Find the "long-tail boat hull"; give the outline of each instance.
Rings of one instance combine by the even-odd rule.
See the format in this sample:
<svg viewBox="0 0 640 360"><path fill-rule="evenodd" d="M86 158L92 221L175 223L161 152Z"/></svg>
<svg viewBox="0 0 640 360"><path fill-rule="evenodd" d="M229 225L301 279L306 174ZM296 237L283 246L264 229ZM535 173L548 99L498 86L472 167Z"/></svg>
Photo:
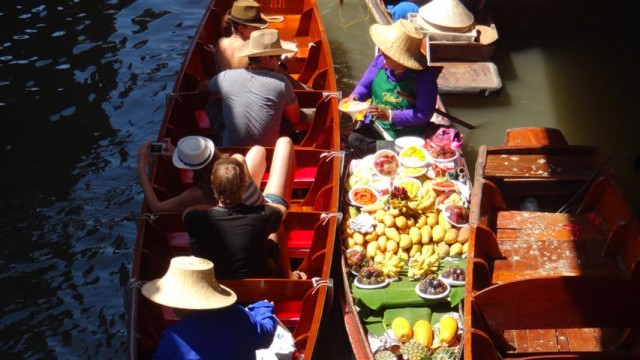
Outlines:
<svg viewBox="0 0 640 360"><path fill-rule="evenodd" d="M269 27L278 29L282 40L296 43L298 51L288 64L289 75L303 85L301 90L295 90L301 107L308 120L296 128L293 136L296 166L291 207L283 223L283 228L289 242L289 251L294 267L306 258L308 265L308 280L254 278L239 280L219 280L237 293L239 303L246 304L263 299L274 301L277 316L292 332L296 347L295 356L310 359L314 357L322 319L333 300L333 287L330 275L333 260L335 232L340 221L339 206L339 185L342 162L340 151L337 89L331 53L319 10L315 0L285 1L258 0L262 13L271 19ZM129 359L148 359L152 357L162 332L166 327L177 320L171 309L153 303L140 294L140 284L163 276L172 257L189 253L188 238L179 213L154 213L143 203L138 228L131 282L127 296L129 343ZM190 135L212 135L205 109L208 98L197 91L199 83L217 74L214 58L217 41L222 35L221 22L234 0L214 0L208 6L189 48L173 89L167 98L167 105L158 136L159 140L168 138L175 145L180 138ZM190 172L176 169L168 158L158 157L150 166L149 176L157 195L161 200L177 195L192 185ZM249 148L221 148L221 152L246 152ZM266 148L268 164L273 153L273 147ZM268 173L279 169L267 169Z"/></svg>

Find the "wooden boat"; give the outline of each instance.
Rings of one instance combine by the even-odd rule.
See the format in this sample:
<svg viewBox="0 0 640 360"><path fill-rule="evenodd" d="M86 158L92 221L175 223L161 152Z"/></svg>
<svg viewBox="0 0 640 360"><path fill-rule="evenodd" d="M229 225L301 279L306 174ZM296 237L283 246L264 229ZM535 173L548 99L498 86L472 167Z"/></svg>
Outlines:
<svg viewBox="0 0 640 360"><path fill-rule="evenodd" d="M539 128L520 128L507 130L503 146L480 146L476 165L470 215L471 233L465 301L464 359L640 359L638 331L640 324L640 228L618 186L606 160L595 147L568 144L562 133L555 129Z"/></svg>
<svg viewBox="0 0 640 360"><path fill-rule="evenodd" d="M353 271L351 253L359 251L358 244L368 253L372 248L379 251L385 260L380 260L377 253L366 254L377 267L384 267L387 260L387 252L392 251L392 256L399 254L401 250L392 250L378 241L384 237L383 243L392 243L385 229L377 238L374 233L381 227L377 212L370 211L376 219L375 231L355 230L350 222L370 210L354 208L353 204L345 201L343 211L345 215L340 232L342 240L343 256L341 263L343 289L342 306L345 326L356 360L374 359L376 353L386 351L395 342L394 337L384 334L390 330L394 317L405 317L413 326L418 319L426 319L437 329L441 317L452 315L459 319L459 329L462 329L462 299L464 295L464 281L451 287L449 295L441 299L426 299L417 294L416 286L421 282L410 280L412 261L405 259L399 274L399 281L390 282L386 287L370 289L362 289L356 284L357 272ZM439 215L444 205L440 202L454 194L468 199L469 193L464 194L465 189L470 192L471 182L465 180L466 164L461 153L454 159L438 164L446 169L434 174L433 159L427 165L427 173L416 178L426 188L426 183L433 185L435 181L446 181L447 176L453 177L451 172L447 175L447 170L456 169L459 176L455 187L447 189L440 187L434 192L436 197L434 203L417 211L412 210L411 200L403 206L406 210L400 210L388 227L398 229L401 238L407 233L411 234L414 230L404 231L411 227L421 227L419 218L425 214L432 213ZM424 242L420 251L426 251L427 246L432 246L436 253L435 269L426 271L422 276L430 274L440 274L453 265L458 265L463 269L467 266L461 253L453 252L454 247L463 248L463 242L453 241L446 245L442 234L438 239L434 237ZM367 177L356 175L361 171L364 160L345 167L343 183L346 192L350 187L358 187L358 182L352 178ZM461 332L458 332L448 347L454 350L452 358L459 359L461 354ZM445 348L436 334L432 347L428 351L432 354ZM388 199L382 213L390 214L399 208ZM398 224L398 219L404 216L407 220L407 227ZM451 226L458 234L462 227L469 229L468 225ZM429 219L429 225L424 225L435 235L435 227ZM406 250L409 256L418 258L421 254ZM393 182L402 187L402 182L398 176ZM393 142L388 142L383 148L394 148ZM377 190L376 182L380 178L373 177L373 186ZM398 248L405 248L400 239ZM435 225L442 226L439 218ZM411 248L416 245L412 239ZM364 240L356 240L360 235ZM421 237L420 244L425 240ZM438 248L439 244L446 246Z"/></svg>
<svg viewBox="0 0 640 360"><path fill-rule="evenodd" d="M488 95L496 93L502 88L502 82L497 67L492 61L496 46L494 42L483 44L476 40L468 42L434 41L427 42L425 39L422 50L430 61L430 65L441 71L438 80L439 94L479 95ZM376 22L380 24L391 24L393 20L391 15L386 6L398 4L399 0L365 0ZM491 32L497 34L496 28L489 11L484 7L475 15L476 23L491 30Z"/></svg>
<svg viewBox="0 0 640 360"><path fill-rule="evenodd" d="M336 95L336 84L331 55L320 13L315 0L277 2L261 0L261 11L270 18L283 21L271 22L269 26L279 30L281 39L296 43L298 51L288 64L289 74L307 87L303 90L296 90L300 105L308 116L308 120L296 129L295 146L296 167L291 207L283 224L294 269L304 258L309 262L308 280L299 280L259 278L219 281L237 293L239 303L244 304L267 298L275 303L276 314L284 325L290 329L295 340L296 356L311 360L316 352L321 321L333 296L332 280L329 276L333 258L335 233L339 223L339 184L342 161L339 151L339 118ZM139 293L141 283L164 276L172 257L189 253L188 239L179 213L154 213L143 203L138 228L131 282L127 296L129 323L129 359L147 359L151 357L166 326L177 320L171 309L153 303ZM207 8L188 51L172 92L168 97L167 106L157 139L168 138L175 145L180 138L189 135L210 135L211 131L204 109L209 99L196 91L200 82L210 78L216 73L213 57L218 38L222 37L220 26L222 18L232 6L233 0L213 0ZM191 184L191 172L179 170L166 158L158 157L151 165L150 176L154 189L161 200L178 194ZM244 153L249 148L222 148L221 152ZM271 162L274 148L267 148L267 162Z"/></svg>

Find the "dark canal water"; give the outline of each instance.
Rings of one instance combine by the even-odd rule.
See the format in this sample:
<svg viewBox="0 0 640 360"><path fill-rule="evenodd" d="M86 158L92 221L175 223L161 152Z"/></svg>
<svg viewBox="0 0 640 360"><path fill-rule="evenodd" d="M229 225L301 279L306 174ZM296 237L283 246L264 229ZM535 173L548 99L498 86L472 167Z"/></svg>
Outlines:
<svg viewBox="0 0 640 360"><path fill-rule="evenodd" d="M137 219L142 199L135 169L135 154L140 143L156 137L164 109L165 99L207 2L203 0L55 1L0 1L0 239L2 243L0 254L0 359L120 359L126 356L126 316L122 297L131 271ZM549 126L562 128L571 143L602 145L611 162L636 213L640 207L639 182L640 135L633 131L638 125L637 57L630 56L636 41L631 27L635 19L626 2L488 0L494 8L501 38L496 59L505 86L499 96L484 98L444 98L450 112L479 128L465 133L465 153L472 163L479 144L500 144L505 128L520 126ZM372 20L362 0L321 1L320 5L331 42L340 87L348 93L369 63L374 50L366 29Z"/></svg>

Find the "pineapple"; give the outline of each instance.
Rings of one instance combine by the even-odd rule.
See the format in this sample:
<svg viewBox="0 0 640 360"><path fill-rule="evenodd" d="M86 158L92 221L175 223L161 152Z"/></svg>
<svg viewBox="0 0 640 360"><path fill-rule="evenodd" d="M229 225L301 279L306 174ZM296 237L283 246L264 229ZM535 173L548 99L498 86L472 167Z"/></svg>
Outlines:
<svg viewBox="0 0 640 360"><path fill-rule="evenodd" d="M401 346L400 352L401 352L405 360L429 360L429 353L427 348L413 339L412 339Z"/></svg>

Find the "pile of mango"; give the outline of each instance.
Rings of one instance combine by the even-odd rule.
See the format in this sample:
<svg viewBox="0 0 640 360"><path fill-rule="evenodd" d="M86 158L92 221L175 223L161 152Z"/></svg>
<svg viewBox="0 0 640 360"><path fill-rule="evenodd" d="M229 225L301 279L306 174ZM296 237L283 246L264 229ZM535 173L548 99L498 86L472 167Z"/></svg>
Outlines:
<svg viewBox="0 0 640 360"><path fill-rule="evenodd" d="M433 180L425 180L419 192L407 191L402 198L394 198L393 193L379 202L360 208L350 206L343 223L343 243L345 248L363 251L377 263L385 263L384 259L393 259L400 258L414 270L415 277L424 276L437 271L438 264L433 259L441 259L448 256L461 256L467 252L470 229L468 225L454 226L445 218L444 206L450 204L462 204L463 200L456 191L440 192L431 187ZM375 225L368 231L356 231L350 222L363 213L368 213L375 221ZM435 205L437 198L439 207ZM416 259L409 263L410 258Z"/></svg>

